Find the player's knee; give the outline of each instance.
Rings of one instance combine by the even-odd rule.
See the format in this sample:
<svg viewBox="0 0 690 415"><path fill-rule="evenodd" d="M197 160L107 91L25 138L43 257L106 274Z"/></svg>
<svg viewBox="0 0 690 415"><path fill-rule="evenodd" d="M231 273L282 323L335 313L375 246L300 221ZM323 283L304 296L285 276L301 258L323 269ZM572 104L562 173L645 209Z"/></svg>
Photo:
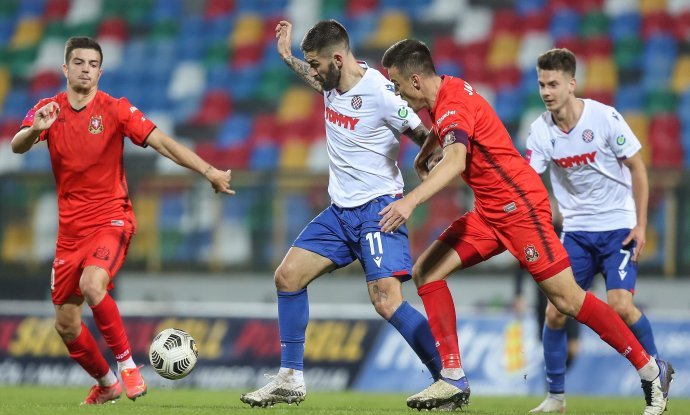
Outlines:
<svg viewBox="0 0 690 415"><path fill-rule="evenodd" d="M68 343L72 341L76 338L79 333L79 330L81 326L81 322L77 322L58 319L56 319L54 327L64 342Z"/></svg>
<svg viewBox="0 0 690 415"><path fill-rule="evenodd" d="M83 295L86 299L89 304L93 305L98 303L103 297L105 295L106 289L101 282L94 279L81 278L79 285L79 288Z"/></svg>
<svg viewBox="0 0 690 415"><path fill-rule="evenodd" d="M278 291L284 291L288 292L293 291L297 291L304 287L299 287L299 279L295 277L297 275L294 271L291 266L287 265L281 264L276 270L274 274L274 279L275 285Z"/></svg>
<svg viewBox="0 0 690 415"><path fill-rule="evenodd" d="M621 318L626 324L634 323L639 312L636 313L636 308L631 302L627 301L616 301L608 303Z"/></svg>
<svg viewBox="0 0 690 415"><path fill-rule="evenodd" d="M427 283L428 277L424 271L421 264L415 262L412 269L412 278L416 286L419 287Z"/></svg>
<svg viewBox="0 0 690 415"><path fill-rule="evenodd" d="M564 327L567 320L567 316L560 312L554 307L547 307L545 315L545 324L551 329L560 329Z"/></svg>

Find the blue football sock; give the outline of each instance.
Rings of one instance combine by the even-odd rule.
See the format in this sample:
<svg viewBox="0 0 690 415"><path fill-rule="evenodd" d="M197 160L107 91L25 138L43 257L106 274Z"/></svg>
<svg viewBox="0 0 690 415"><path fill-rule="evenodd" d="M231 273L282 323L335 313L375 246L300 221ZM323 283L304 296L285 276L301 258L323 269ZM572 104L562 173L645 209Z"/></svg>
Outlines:
<svg viewBox="0 0 690 415"><path fill-rule="evenodd" d="M412 348L421 360L427 367L435 380L440 379L441 362L439 353L435 345L435 341L426 318L405 300L398 308L388 321L403 337Z"/></svg>
<svg viewBox="0 0 690 415"><path fill-rule="evenodd" d="M293 292L284 292L278 291L278 305L279 323L281 347L281 367L299 370L303 369L305 334L309 318L309 310L307 288Z"/></svg>
<svg viewBox="0 0 690 415"><path fill-rule="evenodd" d="M565 328L556 330L548 328L545 323L543 330L543 347L545 364L549 393L564 393L565 389L565 377L567 353L567 334Z"/></svg>
<svg viewBox="0 0 690 415"><path fill-rule="evenodd" d="M657 359L658 355L657 349L655 345L654 337L651 325L645 314L642 314L640 318L637 322L630 326L629 326L632 332L636 337L647 353Z"/></svg>

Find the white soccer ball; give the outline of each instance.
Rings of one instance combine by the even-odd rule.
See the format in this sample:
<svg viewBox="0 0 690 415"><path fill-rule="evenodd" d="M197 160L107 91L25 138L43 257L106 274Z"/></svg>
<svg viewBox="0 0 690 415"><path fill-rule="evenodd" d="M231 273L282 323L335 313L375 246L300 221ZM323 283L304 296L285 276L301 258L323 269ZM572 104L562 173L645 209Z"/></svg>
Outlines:
<svg viewBox="0 0 690 415"><path fill-rule="evenodd" d="M173 328L169 328L162 331L154 338L149 350L149 357L151 365L158 374L165 378L173 380L180 379L188 375L193 369L197 361L198 355L197 346L195 341L190 334L182 330Z"/></svg>

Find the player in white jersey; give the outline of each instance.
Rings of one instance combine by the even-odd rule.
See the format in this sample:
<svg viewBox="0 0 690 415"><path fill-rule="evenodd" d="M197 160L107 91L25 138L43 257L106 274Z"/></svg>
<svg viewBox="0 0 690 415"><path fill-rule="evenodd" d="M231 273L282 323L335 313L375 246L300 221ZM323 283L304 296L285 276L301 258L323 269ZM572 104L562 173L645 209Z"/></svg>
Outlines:
<svg viewBox="0 0 690 415"><path fill-rule="evenodd" d="M532 125L527 141L526 157L534 169L541 174L549 167L552 187L563 217L563 233L561 238L569 255L576 280L585 290L590 288L595 274L602 273L606 282L608 301L629 327L649 354L656 357L657 353L651 326L646 317L632 302L637 272L637 261L645 245L648 197L648 182L646 168L640 154L641 144L621 115L613 108L593 100L577 98L574 94L576 62L574 55L566 49L553 49L539 56L537 67L540 93L547 109ZM566 317L548 302L543 334L543 343L549 394L541 404L530 413L565 412L565 365L567 353L565 325ZM662 368L662 378L667 371L666 393L672 371L670 367Z"/></svg>
<svg viewBox="0 0 690 415"><path fill-rule="evenodd" d="M313 88L324 95L327 145L329 160L329 194L333 203L309 223L297 238L274 274L277 292L281 350L281 368L269 384L255 391L241 395L241 401L255 407L279 403L300 403L306 396L303 368L305 333L308 321L307 285L321 275L359 260L364 269L370 298L377 312L400 332L436 379L441 369L439 354L426 318L402 298L401 282L410 279L412 265L406 228L390 233L382 233L379 224L379 212L389 204L403 195L403 179L397 164L400 135L405 130L419 146L429 134L419 118L395 92L392 84L379 72L356 60L350 50L348 34L342 25L332 19L315 24L305 36L301 45L306 62L292 56L290 47L291 23L282 20L277 26L278 52L289 67Z"/></svg>

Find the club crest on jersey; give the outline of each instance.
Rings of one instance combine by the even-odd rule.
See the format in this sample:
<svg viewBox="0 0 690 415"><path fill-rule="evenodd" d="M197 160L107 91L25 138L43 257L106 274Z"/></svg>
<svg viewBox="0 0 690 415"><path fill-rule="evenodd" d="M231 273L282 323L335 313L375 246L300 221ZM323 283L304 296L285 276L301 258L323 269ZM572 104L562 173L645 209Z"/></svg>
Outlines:
<svg viewBox="0 0 690 415"><path fill-rule="evenodd" d="M353 109L357 110L361 108L362 104L362 98L358 95L354 97L353 97L351 101L351 105Z"/></svg>
<svg viewBox="0 0 690 415"><path fill-rule="evenodd" d="M534 262L539 259L539 254L537 250L534 245L530 244L525 247L524 248L525 258L527 262Z"/></svg>
<svg viewBox="0 0 690 415"><path fill-rule="evenodd" d="M94 252L92 255L96 258L102 260L108 260L110 252L108 251L110 250L105 247L98 247Z"/></svg>
<svg viewBox="0 0 690 415"><path fill-rule="evenodd" d="M456 139L455 135L453 130L449 130L444 137L443 143L443 147L445 147L451 144L455 143Z"/></svg>
<svg viewBox="0 0 690 415"><path fill-rule="evenodd" d="M98 115L96 116L91 116L89 124L89 131L93 134L98 134L102 132L104 127L103 128L102 116Z"/></svg>
<svg viewBox="0 0 690 415"><path fill-rule="evenodd" d="M583 132L582 137L583 141L587 143L591 142L594 138L594 134L592 130L588 129L587 129Z"/></svg>

